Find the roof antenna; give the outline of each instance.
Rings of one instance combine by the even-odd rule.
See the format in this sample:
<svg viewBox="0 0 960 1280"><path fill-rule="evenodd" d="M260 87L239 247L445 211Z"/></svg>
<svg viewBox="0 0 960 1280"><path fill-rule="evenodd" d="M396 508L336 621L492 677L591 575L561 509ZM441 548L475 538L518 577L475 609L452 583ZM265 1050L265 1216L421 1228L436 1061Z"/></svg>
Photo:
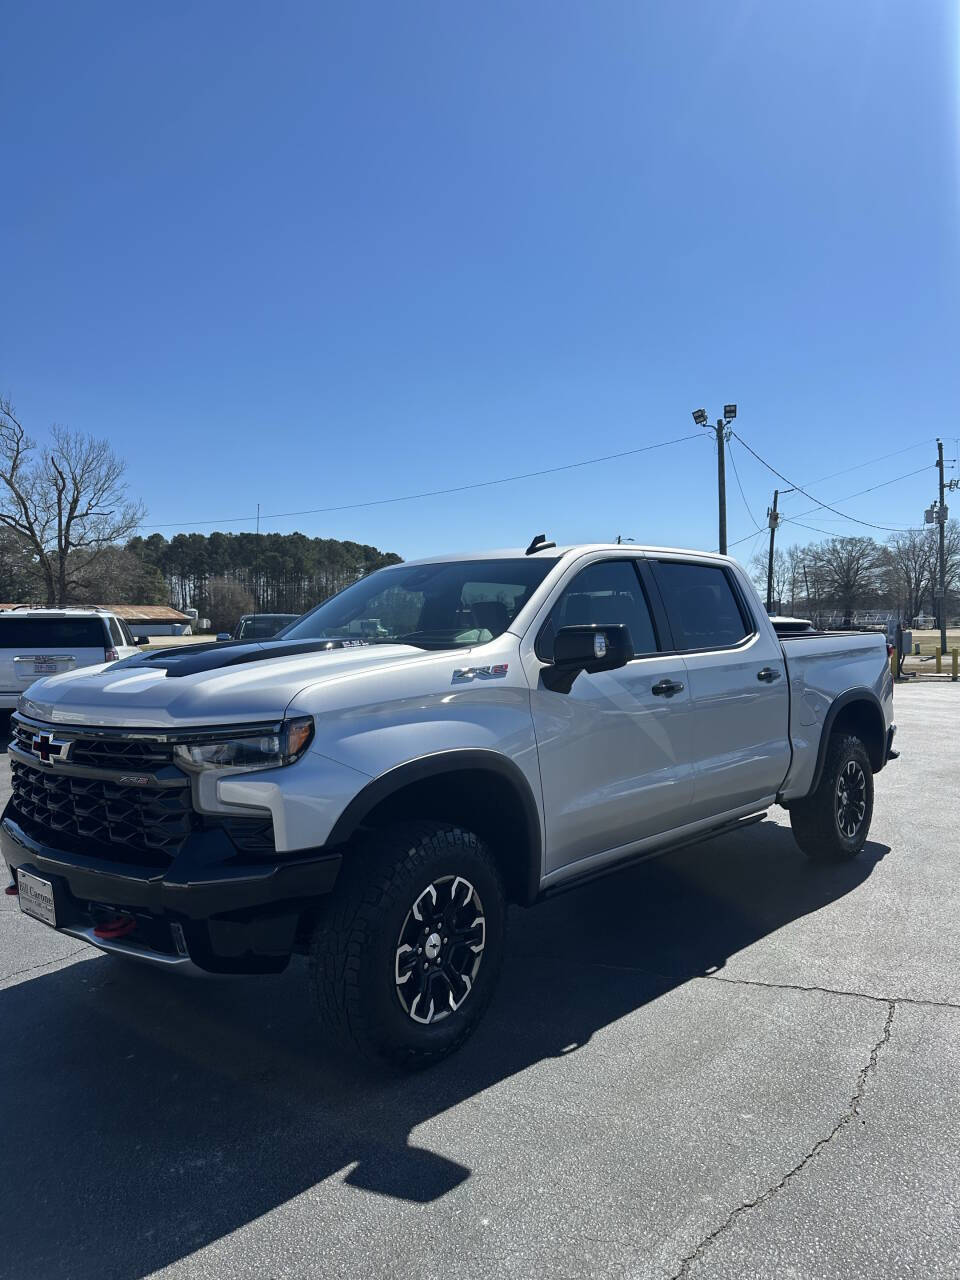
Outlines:
<svg viewBox="0 0 960 1280"><path fill-rule="evenodd" d="M547 540L545 533L540 533L535 536L526 550L525 555L531 555L543 550L556 547L556 542Z"/></svg>

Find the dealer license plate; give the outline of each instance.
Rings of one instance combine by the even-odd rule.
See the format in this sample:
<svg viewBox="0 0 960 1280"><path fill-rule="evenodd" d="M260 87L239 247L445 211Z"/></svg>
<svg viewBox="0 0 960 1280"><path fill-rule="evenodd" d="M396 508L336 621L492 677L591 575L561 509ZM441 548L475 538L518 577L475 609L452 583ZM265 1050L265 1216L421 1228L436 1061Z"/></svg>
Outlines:
<svg viewBox="0 0 960 1280"><path fill-rule="evenodd" d="M19 869L17 875L20 909L27 914L51 926L56 928L56 917L53 887L50 882Z"/></svg>

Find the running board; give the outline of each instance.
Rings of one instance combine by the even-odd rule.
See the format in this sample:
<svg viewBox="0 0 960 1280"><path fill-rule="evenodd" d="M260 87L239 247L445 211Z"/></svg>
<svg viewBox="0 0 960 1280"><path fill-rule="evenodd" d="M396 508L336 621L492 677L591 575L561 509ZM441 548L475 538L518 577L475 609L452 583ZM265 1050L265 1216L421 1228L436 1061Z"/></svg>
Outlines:
<svg viewBox="0 0 960 1280"><path fill-rule="evenodd" d="M537 901L550 897L655 858L706 842L719 836L751 826L763 820L768 815L766 810L760 813L741 818L700 833L651 850L644 850L639 853L570 878L548 887L538 895Z"/></svg>

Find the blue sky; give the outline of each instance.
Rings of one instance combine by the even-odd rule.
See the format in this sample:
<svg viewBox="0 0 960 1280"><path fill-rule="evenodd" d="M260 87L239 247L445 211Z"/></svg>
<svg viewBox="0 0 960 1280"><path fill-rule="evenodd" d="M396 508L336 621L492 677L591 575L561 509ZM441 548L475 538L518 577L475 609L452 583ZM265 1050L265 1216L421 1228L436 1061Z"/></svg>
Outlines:
<svg viewBox="0 0 960 1280"><path fill-rule="evenodd" d="M691 433L690 409L739 402L738 429L760 454L801 485L918 442L931 443L813 487L828 502L934 461L933 437L960 435L959 17L953 0L780 0L366 4L270 3L6 3L2 83L0 383L37 435L56 421L106 436L128 460L130 483L162 530L253 527L224 518L348 504L552 467ZM412 556L438 550L523 543L542 529L561 541L628 535L646 541L716 547L714 455L707 437L648 454L463 494L265 523L263 527L356 539ZM915 524L934 495L934 471L839 504L847 512L885 525ZM734 455L749 505L761 523L776 480L741 449ZM754 530L731 474L730 540ZM805 520L828 531L865 530L822 512Z"/></svg>

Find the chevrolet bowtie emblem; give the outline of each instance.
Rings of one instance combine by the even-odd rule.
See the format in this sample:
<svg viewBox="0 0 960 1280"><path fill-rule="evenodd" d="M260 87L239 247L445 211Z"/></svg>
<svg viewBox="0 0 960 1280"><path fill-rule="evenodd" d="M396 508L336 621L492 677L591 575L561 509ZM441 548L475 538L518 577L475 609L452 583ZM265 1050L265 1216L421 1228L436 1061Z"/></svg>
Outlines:
<svg viewBox="0 0 960 1280"><path fill-rule="evenodd" d="M31 740L31 752L45 764L49 764L56 760L65 760L68 756L71 743L67 741L57 739L48 733L39 733Z"/></svg>

